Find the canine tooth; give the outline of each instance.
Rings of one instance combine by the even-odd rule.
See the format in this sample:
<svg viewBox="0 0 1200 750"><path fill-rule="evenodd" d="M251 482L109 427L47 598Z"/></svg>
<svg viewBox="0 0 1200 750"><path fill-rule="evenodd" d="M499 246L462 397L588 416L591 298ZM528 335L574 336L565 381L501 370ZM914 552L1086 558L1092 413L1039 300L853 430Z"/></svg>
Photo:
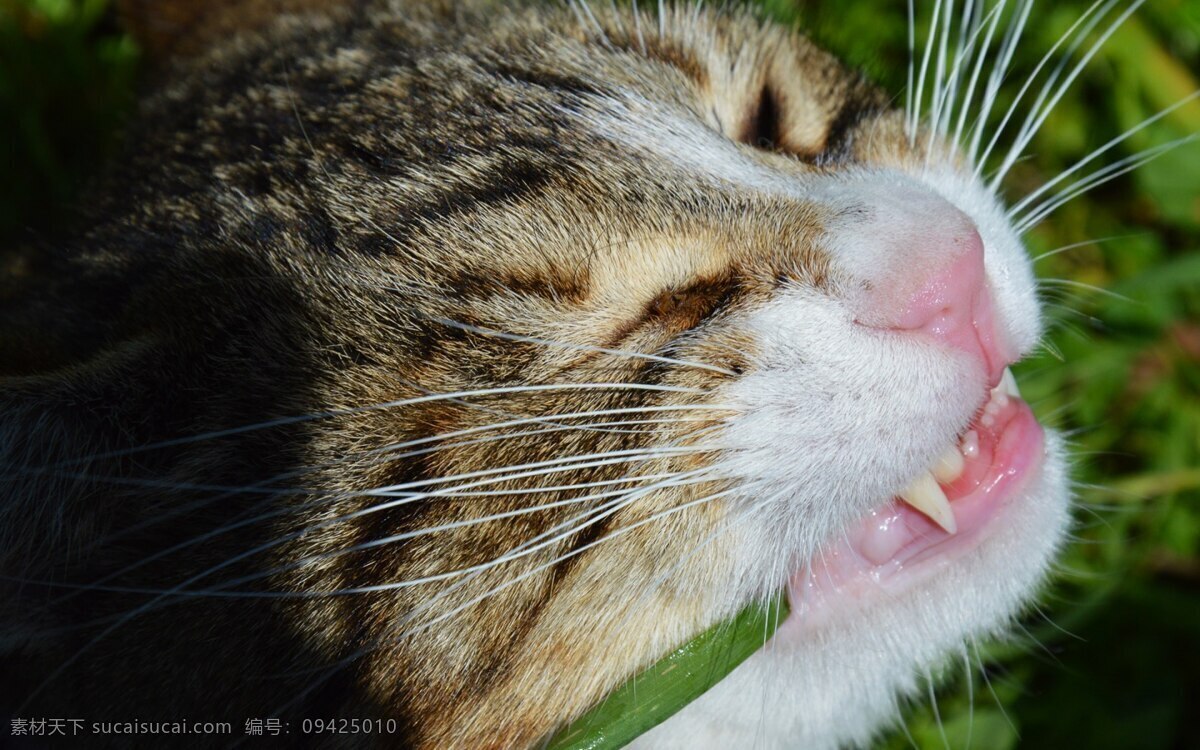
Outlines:
<svg viewBox="0 0 1200 750"><path fill-rule="evenodd" d="M931 519L949 533L954 534L957 529L954 516L948 500L931 473L927 471L915 478L899 495L905 502Z"/></svg>
<svg viewBox="0 0 1200 750"><path fill-rule="evenodd" d="M962 474L965 464L965 459L957 447L951 446L935 461L931 472L938 482L945 483L953 482Z"/></svg>
<svg viewBox="0 0 1200 750"><path fill-rule="evenodd" d="M1004 393L1015 398L1020 398L1020 394L1014 377L1010 369L1006 367L1003 372L998 388Z"/></svg>

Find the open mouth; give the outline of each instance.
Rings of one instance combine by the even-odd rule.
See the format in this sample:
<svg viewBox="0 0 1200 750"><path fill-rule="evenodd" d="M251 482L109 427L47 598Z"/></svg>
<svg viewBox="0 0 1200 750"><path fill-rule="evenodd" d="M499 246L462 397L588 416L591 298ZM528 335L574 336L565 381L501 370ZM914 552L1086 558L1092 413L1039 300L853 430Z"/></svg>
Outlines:
<svg viewBox="0 0 1200 750"><path fill-rule="evenodd" d="M894 595L975 548L986 537L993 520L1003 514L1044 461L1044 434L1029 407L1020 397L1010 371L1006 369L971 424L928 470L917 477L891 502L875 510L847 531L842 539L824 546L810 563L792 576L788 588L793 614L806 623L820 622L824 612L845 607L875 594Z"/></svg>

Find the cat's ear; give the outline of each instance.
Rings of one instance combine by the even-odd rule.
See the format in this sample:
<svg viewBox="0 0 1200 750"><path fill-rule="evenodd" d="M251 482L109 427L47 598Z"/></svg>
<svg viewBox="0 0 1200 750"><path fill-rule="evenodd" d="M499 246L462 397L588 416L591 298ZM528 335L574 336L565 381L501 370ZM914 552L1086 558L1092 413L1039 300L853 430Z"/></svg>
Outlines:
<svg viewBox="0 0 1200 750"><path fill-rule="evenodd" d="M281 14L332 9L349 4L350 0L117 0L116 7L122 22L151 60L161 61L165 59L196 56L215 42L237 33L261 28Z"/></svg>

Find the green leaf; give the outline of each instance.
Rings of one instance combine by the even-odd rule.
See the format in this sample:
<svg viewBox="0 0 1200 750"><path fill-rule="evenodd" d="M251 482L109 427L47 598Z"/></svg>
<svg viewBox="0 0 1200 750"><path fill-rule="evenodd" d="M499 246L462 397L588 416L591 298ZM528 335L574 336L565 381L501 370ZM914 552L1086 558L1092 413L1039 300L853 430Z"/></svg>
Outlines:
<svg viewBox="0 0 1200 750"><path fill-rule="evenodd" d="M765 604L752 604L731 620L717 624L682 646L627 682L553 738L546 750L609 750L622 747L643 733L666 720L708 690L764 645L789 612L785 593L781 593Z"/></svg>

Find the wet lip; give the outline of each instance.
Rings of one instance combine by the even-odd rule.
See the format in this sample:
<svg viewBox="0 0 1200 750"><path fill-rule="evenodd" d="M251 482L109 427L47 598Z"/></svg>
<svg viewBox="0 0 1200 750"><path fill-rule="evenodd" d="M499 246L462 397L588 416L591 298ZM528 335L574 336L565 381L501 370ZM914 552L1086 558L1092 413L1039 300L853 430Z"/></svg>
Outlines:
<svg viewBox="0 0 1200 750"><path fill-rule="evenodd" d="M788 585L794 618L807 622L819 620L834 601L861 600L874 594L893 595L974 549L986 536L993 520L1005 512L1032 475L1040 468L1044 454L1044 434L1026 402L1010 396L1000 408L981 411L967 431L976 433L979 453L966 457L961 476L940 486L950 504L957 533L950 533L922 513L897 498L872 513L848 530L843 538L823 547L812 562L793 575Z"/></svg>

